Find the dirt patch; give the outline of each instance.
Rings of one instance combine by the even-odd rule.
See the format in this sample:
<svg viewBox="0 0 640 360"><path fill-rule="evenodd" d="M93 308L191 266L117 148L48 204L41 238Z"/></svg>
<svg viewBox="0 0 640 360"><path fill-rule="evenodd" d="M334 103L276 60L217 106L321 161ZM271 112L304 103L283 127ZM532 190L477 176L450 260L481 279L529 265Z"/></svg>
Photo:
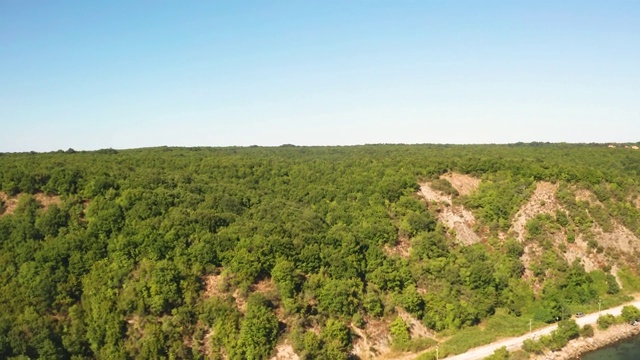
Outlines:
<svg viewBox="0 0 640 360"><path fill-rule="evenodd" d="M631 231L613 219L613 230L607 233L594 221L591 231L598 245L608 250L602 252L598 252L591 248L585 238L584 234L578 234L573 244L566 241L566 232L562 231L549 234L557 250L562 244L566 249L561 254L569 264L577 260L581 263L587 272L603 268L615 264L610 255L612 251L627 254L633 254L640 250L640 239ZM557 201L555 196L558 186L547 182L539 182L529 201L518 211L513 222L510 232L516 235L518 240L524 241L526 237L526 223L532 218L540 214L553 214L558 210L564 209ZM537 244L526 244L525 252L521 259L525 267L524 278L533 282L537 281L530 270L531 266L542 254L542 249ZM589 190L580 189L575 191L577 201L584 201L596 207L601 204ZM537 289L537 283L533 287Z"/></svg>
<svg viewBox="0 0 640 360"><path fill-rule="evenodd" d="M0 192L0 199L4 203L4 207L0 211L0 216L13 214L18 205L20 194L13 197L9 197L5 192ZM40 203L41 207L45 209L54 204L60 204L61 200L59 196L53 196L47 195L43 193L38 193L31 196Z"/></svg>
<svg viewBox="0 0 640 360"><path fill-rule="evenodd" d="M134 337L141 338L145 335L143 324L141 324L141 320L140 316L134 314L126 318L125 320L127 323L127 330L128 336L132 336Z"/></svg>
<svg viewBox="0 0 640 360"><path fill-rule="evenodd" d="M276 355L269 359L271 360L299 360L300 358L295 352L292 345L287 342L284 343L276 346L275 351L276 349Z"/></svg>
<svg viewBox="0 0 640 360"><path fill-rule="evenodd" d="M613 248L626 253L633 253L639 250L640 240L630 230L614 220L613 219L614 228L612 232L606 233L598 226L594 224L593 230L598 244L604 247Z"/></svg>
<svg viewBox="0 0 640 360"><path fill-rule="evenodd" d="M224 294L224 280L223 275L219 274L210 274L202 277L204 285L204 290L203 295L206 299Z"/></svg>
<svg viewBox="0 0 640 360"><path fill-rule="evenodd" d="M277 288L276 290L275 282L270 278L265 278L256 283L251 286L251 291L254 292L258 292L269 297L268 295L271 295L277 293Z"/></svg>
<svg viewBox="0 0 640 360"><path fill-rule="evenodd" d="M233 297L235 301L237 309L243 314L246 312L246 308L247 304L246 303L246 299L242 294L240 290L241 289L236 289L233 293Z"/></svg>
<svg viewBox="0 0 640 360"><path fill-rule="evenodd" d="M362 360L370 359L377 359L386 354L390 353L391 349L391 340L389 334L388 323L384 320L369 319L364 329L360 329L354 326L351 327L356 335L352 353Z"/></svg>
<svg viewBox="0 0 640 360"><path fill-rule="evenodd" d="M444 179L450 182L452 186L456 189L461 196L469 195L473 192L478 189L480 183L480 179L473 177L469 175L457 173L453 172L454 173L448 173L439 177L442 179Z"/></svg>
<svg viewBox="0 0 640 360"><path fill-rule="evenodd" d="M566 261L570 264L577 260L583 265L585 271L590 272L594 270L598 270L603 268L610 263L605 254L599 253L589 248L588 244L582 235L579 235L573 244L566 243L567 249L563 255Z"/></svg>
<svg viewBox="0 0 640 360"><path fill-rule="evenodd" d="M561 209L561 207L557 201L555 194L558 188L558 185L547 182L538 182L536 185L536 189L526 204L522 206L516 214L515 218L509 231L515 233L518 240L522 242L525 238L525 228L527 221L540 214L554 214L556 210Z"/></svg>
<svg viewBox="0 0 640 360"><path fill-rule="evenodd" d="M418 320L402 308L396 307L396 310L398 314L408 326L410 331L411 338L435 338L435 333L427 328Z"/></svg>
<svg viewBox="0 0 640 360"><path fill-rule="evenodd" d="M443 195L436 191L427 183L420 184L420 191L418 195L423 197L428 202L435 202L438 206L438 220L442 222L447 228L455 231L455 236L459 243L469 245L479 242L481 239L473 230L476 220L472 212L466 209L461 205L453 205L451 196Z"/></svg>
<svg viewBox="0 0 640 360"><path fill-rule="evenodd" d="M201 348L207 359L208 359L213 352L212 349L211 338L213 337L214 333L212 329L208 329L201 343Z"/></svg>
<svg viewBox="0 0 640 360"><path fill-rule="evenodd" d="M44 208L48 208L49 206L54 204L59 205L61 202L60 196L51 195L47 195L43 193L38 193L34 195L34 197Z"/></svg>
<svg viewBox="0 0 640 360"><path fill-rule="evenodd" d="M15 210L17 206L18 202L18 198L16 197L8 197L4 192L0 192L0 198L4 204L4 205L0 210L0 216L4 215L8 215L12 214Z"/></svg>
<svg viewBox="0 0 640 360"><path fill-rule="evenodd" d="M429 202L444 203L450 205L452 204L451 196L444 195L440 193L435 190L427 183L422 183L424 184L420 184L420 190L419 195Z"/></svg>
<svg viewBox="0 0 640 360"><path fill-rule="evenodd" d="M384 245L384 249L387 254L391 256L399 256L404 258L408 258L410 254L411 248L411 244L409 239L407 236L399 234L398 237L397 242L395 246L390 246L387 244Z"/></svg>
<svg viewBox="0 0 640 360"><path fill-rule="evenodd" d="M603 206L603 205L592 192L586 189L578 189L576 190L575 191L575 197L576 201L583 201L588 203L592 206L597 206L595 205Z"/></svg>

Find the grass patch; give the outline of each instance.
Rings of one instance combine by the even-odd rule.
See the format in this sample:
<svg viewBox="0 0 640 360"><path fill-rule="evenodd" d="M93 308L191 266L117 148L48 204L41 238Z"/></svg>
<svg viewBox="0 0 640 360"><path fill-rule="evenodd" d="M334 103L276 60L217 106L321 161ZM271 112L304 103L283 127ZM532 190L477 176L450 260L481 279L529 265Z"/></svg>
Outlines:
<svg viewBox="0 0 640 360"><path fill-rule="evenodd" d="M434 346L438 343L434 339L428 338L417 338L415 339L411 339L408 343L401 346L393 346L394 350L397 350L416 353Z"/></svg>
<svg viewBox="0 0 640 360"><path fill-rule="evenodd" d="M623 266L618 272L618 276L622 284L623 289L627 291L640 292L640 276L636 275L633 271L626 266Z"/></svg>
<svg viewBox="0 0 640 360"><path fill-rule="evenodd" d="M451 337L442 343L440 347L440 351L442 355L455 354L463 353L472 348L490 343L498 339L503 338L517 336L521 335L529 331L529 321L530 317L524 316L518 317L509 313L504 309L497 309L495 314L478 326L467 328L453 332L448 335L445 331L441 335L445 336L450 335ZM533 329L548 325L546 323L533 321Z"/></svg>
<svg viewBox="0 0 640 360"><path fill-rule="evenodd" d="M602 302L601 305L601 309L603 310L621 305L631 301L635 298L629 295L620 293L615 295L605 295L601 297ZM582 312L586 314L590 313L597 312L599 308L598 301L599 300L595 299L593 301L587 304L569 305L569 308L573 315L578 312Z"/></svg>

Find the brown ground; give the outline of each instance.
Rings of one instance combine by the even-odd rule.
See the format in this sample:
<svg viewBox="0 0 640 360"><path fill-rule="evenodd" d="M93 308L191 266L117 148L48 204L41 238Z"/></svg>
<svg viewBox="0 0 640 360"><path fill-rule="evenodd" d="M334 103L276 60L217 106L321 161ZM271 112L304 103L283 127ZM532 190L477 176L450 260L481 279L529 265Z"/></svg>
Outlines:
<svg viewBox="0 0 640 360"><path fill-rule="evenodd" d="M205 287L203 294L204 297L208 299L214 296L221 296L224 292L224 279L222 274L210 274L202 277Z"/></svg>
<svg viewBox="0 0 640 360"><path fill-rule="evenodd" d="M384 245L384 249L387 254L391 256L399 256L404 258L408 258L410 254L411 246L410 241L406 235L399 234L398 237L397 242L395 246L390 246L386 244Z"/></svg>
<svg viewBox="0 0 640 360"><path fill-rule="evenodd" d="M555 195L558 185L539 181L534 192L529 200L516 214L509 232L515 236L520 241L524 241L526 237L526 222L540 214L553 214L558 210L563 209L556 199ZM579 260L587 271L601 269L612 262L605 253L598 253L589 247L582 234L578 234L574 243L568 243L564 231L550 235L556 246L563 244L567 248L563 255L570 264L575 260ZM606 234L596 222L591 229L599 245L605 248L624 253L631 254L640 249L640 240L629 229L614 221L614 230ZM532 262L541 255L541 250L536 244L527 244L522 260L526 270L524 275L525 279L534 279L530 270ZM584 189L575 189L576 201L584 201L594 206L601 205L593 193ZM505 238L506 234L500 237Z"/></svg>
<svg viewBox="0 0 640 360"><path fill-rule="evenodd" d="M14 212L18 202L18 198L16 197L9 198L4 192L0 192L0 199L4 202L4 206L0 211L0 216L3 215L9 215L13 213Z"/></svg>
<svg viewBox="0 0 640 360"><path fill-rule="evenodd" d="M20 194L13 197L9 197L5 192L0 192L0 198L4 203L3 209L0 209L0 216L5 215L9 215L13 213L18 205ZM47 195L43 193L37 193L32 196L40 203L43 208L47 208L53 204L60 204L61 200L59 196L53 196Z"/></svg>
<svg viewBox="0 0 640 360"><path fill-rule="evenodd" d="M352 353L364 360L371 359L376 359L385 356L385 354L389 354L391 350L391 341L388 328L388 322L383 319L381 320L369 319L364 329L360 329L354 326L351 327L356 336Z"/></svg>
<svg viewBox="0 0 640 360"><path fill-rule="evenodd" d="M276 292L277 290L275 284L275 282L270 278L266 278L259 281L251 286L251 291L254 292L258 292L262 294L267 296Z"/></svg>
<svg viewBox="0 0 640 360"><path fill-rule="evenodd" d="M280 344L276 346L276 355L269 359L271 360L299 360L300 358L295 352L292 345L286 341L282 344Z"/></svg>
<svg viewBox="0 0 640 360"><path fill-rule="evenodd" d="M522 206L516 214L510 230L515 234L517 239L522 242L525 238L525 228L527 221L540 214L554 214L556 210L561 209L561 208L556 199L555 194L559 185L546 182L538 182L534 192L526 204Z"/></svg>
<svg viewBox="0 0 640 360"><path fill-rule="evenodd" d="M421 196L429 203L434 202L438 205L438 218L447 228L455 231L457 240L462 244L468 245L476 243L480 241L480 237L472 230L476 222L475 218L472 212L468 210L461 205L453 205L451 196L442 194L436 191L426 182L420 185L420 192L417 194Z"/></svg>
<svg viewBox="0 0 640 360"><path fill-rule="evenodd" d="M603 206L603 205L592 192L586 189L577 189L575 192L576 201L584 201L588 202L591 206L595 206L598 205Z"/></svg>
<svg viewBox="0 0 640 360"><path fill-rule="evenodd" d="M442 175L440 178L448 180L451 184L458 192L462 196L468 195L475 191L479 187L480 179L465 174L461 174L453 172Z"/></svg>
<svg viewBox="0 0 640 360"><path fill-rule="evenodd" d="M400 307L395 307L398 314L409 327L410 331L411 338L435 338L435 333L424 326L421 321L417 319Z"/></svg>

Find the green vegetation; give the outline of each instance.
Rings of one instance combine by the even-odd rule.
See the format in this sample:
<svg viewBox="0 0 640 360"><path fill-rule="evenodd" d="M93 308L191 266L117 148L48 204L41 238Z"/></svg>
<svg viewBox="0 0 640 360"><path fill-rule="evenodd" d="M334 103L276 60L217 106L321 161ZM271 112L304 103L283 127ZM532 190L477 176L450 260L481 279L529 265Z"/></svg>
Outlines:
<svg viewBox="0 0 640 360"><path fill-rule="evenodd" d="M574 320L569 319L567 320L563 320L558 323L558 327L548 335L541 336L539 340L526 339L523 343L522 347L525 352L540 354L546 349L557 351L563 348L571 340L580 336L580 328Z"/></svg>
<svg viewBox="0 0 640 360"><path fill-rule="evenodd" d="M412 351L433 347L433 340L412 339L394 308L401 307L430 329L450 338L439 346L440 356L458 353L491 340L528 331L530 318L536 326L569 318L573 310L617 303L631 291L640 291L636 256L600 245L593 227L609 232L618 223L640 236L640 212L634 204L639 189L640 153L610 150L601 145L531 144L481 146L419 145L373 145L350 147L157 148L116 151L0 154L0 190L9 198L0 203L0 358L14 357L76 359L102 358L265 359L273 355L275 345L286 339L303 359L347 359L355 338L352 327L365 329L371 320L386 320L397 348ZM483 242L465 246L456 242L452 232L437 221L439 206L425 202L415 194L424 180L474 212ZM517 211L530 197L538 180L559 183L557 198L565 210L535 217L527 223L528 237L521 243L507 232ZM566 239L565 247L583 239L618 266L622 289L607 268L589 272L578 262L566 262L562 249L552 242L558 236ZM450 171L482 178L479 190L463 197L441 175ZM576 188L591 190L600 204L575 200ZM526 246L536 246L542 253L529 264L522 262ZM554 347L570 336L571 326L545 346ZM411 247L403 257L389 250L402 243ZM425 358L436 354L430 349Z"/></svg>
<svg viewBox="0 0 640 360"><path fill-rule="evenodd" d="M616 324L616 317L610 314L605 314L598 317L597 322L599 329L605 330L609 328L611 326L615 324Z"/></svg>

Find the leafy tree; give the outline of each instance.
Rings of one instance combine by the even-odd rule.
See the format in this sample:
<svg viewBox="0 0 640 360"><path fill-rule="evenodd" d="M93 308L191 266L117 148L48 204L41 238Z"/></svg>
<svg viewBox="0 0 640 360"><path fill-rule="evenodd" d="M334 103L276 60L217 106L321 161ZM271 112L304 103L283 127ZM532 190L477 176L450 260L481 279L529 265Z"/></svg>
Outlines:
<svg viewBox="0 0 640 360"><path fill-rule="evenodd" d="M352 346L352 341L351 332L343 322L333 319L329 319L326 323L324 328L323 328L320 336L324 344L323 347L323 352L328 359L348 359Z"/></svg>
<svg viewBox="0 0 640 360"><path fill-rule="evenodd" d="M271 310L263 296L259 294L253 294L248 298L246 314L240 332L238 344L242 350L243 356L248 359L264 359L269 358L276 341L278 333L278 320Z"/></svg>
<svg viewBox="0 0 640 360"><path fill-rule="evenodd" d="M408 345L410 341L410 336L409 329L407 325L403 320L403 319L398 316L394 320L390 325L390 333L392 337L393 344L400 349L404 349Z"/></svg>

